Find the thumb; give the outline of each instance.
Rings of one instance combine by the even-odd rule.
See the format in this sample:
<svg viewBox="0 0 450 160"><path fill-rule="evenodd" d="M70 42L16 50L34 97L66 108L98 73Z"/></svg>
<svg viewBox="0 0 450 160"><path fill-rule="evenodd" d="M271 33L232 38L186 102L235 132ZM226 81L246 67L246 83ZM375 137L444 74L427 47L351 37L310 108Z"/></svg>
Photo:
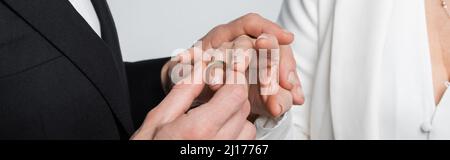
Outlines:
<svg viewBox="0 0 450 160"><path fill-rule="evenodd" d="M191 105L196 98L200 95L204 87L204 83L201 81L194 81L195 77L202 76L202 66L200 66L195 68L191 75L182 80L183 83L177 83L159 105L152 110L153 114L152 115L152 119L156 118L161 123L167 123L172 121L178 117L182 115L190 109Z"/></svg>

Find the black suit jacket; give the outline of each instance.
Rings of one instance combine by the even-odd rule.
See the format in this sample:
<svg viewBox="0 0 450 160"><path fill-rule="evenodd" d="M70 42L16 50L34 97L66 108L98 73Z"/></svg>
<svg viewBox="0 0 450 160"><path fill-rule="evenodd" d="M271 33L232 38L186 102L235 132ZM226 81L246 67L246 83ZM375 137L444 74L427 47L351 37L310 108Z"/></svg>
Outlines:
<svg viewBox="0 0 450 160"><path fill-rule="evenodd" d="M124 63L121 56L118 38L112 17L105 0L92 0L102 27L102 39L97 35L67 0L0 0L0 139L127 139L141 122L152 106L156 106L164 96L160 80L160 70L167 59L160 59L131 63Z"/></svg>

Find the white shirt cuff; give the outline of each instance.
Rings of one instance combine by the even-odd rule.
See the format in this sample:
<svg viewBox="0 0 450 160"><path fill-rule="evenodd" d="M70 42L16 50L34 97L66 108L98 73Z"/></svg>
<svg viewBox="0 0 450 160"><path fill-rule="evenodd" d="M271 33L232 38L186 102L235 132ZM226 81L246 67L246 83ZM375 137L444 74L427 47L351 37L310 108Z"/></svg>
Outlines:
<svg viewBox="0 0 450 160"><path fill-rule="evenodd" d="M292 135L293 123L291 114L290 110L283 115L278 118L275 118L263 116L258 117L255 121L255 125L257 130L256 137L256 139L261 140L284 140L291 139L295 138Z"/></svg>

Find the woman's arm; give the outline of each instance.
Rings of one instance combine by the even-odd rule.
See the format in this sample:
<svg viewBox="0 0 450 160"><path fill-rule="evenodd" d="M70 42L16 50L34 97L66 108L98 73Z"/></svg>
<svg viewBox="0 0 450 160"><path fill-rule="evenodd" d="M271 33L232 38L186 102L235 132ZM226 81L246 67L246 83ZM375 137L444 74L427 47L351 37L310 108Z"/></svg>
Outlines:
<svg viewBox="0 0 450 160"><path fill-rule="evenodd" d="M295 34L295 40L292 46L297 64L297 69L299 73L299 77L302 83L303 89L305 96L305 104L300 106L294 107L280 119L274 119L267 117L260 117L256 122L258 139L309 139L309 129L310 127L309 118L311 94L316 70L316 65L319 55L319 27L318 23L319 13L319 5L320 1L314 0L285 0L283 4L278 22L285 28Z"/></svg>

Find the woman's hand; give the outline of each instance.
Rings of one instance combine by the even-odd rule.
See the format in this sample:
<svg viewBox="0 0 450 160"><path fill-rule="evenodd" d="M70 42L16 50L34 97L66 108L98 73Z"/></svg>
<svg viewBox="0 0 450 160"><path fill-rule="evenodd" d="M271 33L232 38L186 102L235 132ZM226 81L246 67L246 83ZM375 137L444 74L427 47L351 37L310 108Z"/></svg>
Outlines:
<svg viewBox="0 0 450 160"><path fill-rule="evenodd" d="M219 89L223 83L215 84L214 82L225 78L222 76L231 76L228 74L223 74L230 70L244 74L249 85L249 100L252 107L252 114L276 117L280 116L289 110L294 103L299 104L303 104L303 94L299 80L295 72L290 73L288 80L289 85L293 86L290 90L280 87L279 79L280 67L280 62L281 56L288 56L293 54L289 46L285 45L280 46L275 36L268 34L263 34L256 39L244 35L239 37L230 43L224 43L218 48L218 52L223 55L218 57L224 57L230 61L225 64L229 66L214 69L212 73L206 73L213 82L209 82L210 88L213 92ZM233 82L242 84L243 83L238 81L244 79L236 76L234 76L235 81ZM216 56L213 61L217 61L217 54ZM223 61L225 59L219 59Z"/></svg>
<svg viewBox="0 0 450 160"><path fill-rule="evenodd" d="M253 107L252 111L257 114L266 115L277 117L288 111L292 104L303 104L304 100L303 93L296 69L296 63L294 59L292 51L289 45L293 40L293 34L284 30L273 22L267 20L256 14L249 14L226 24L217 26L201 39L200 44L202 44L200 48L201 54L210 49L221 49L233 47L236 48L252 48L256 50L263 49L278 49L279 53L277 69L278 76L276 76L277 84L268 84L266 80L256 85L250 85L250 98L253 102L253 106L263 106L267 108L258 107ZM163 85L169 90L171 85L171 78L170 74L175 65L180 64L182 56L178 56L175 60L168 63L163 67L162 76ZM217 86L212 85L211 90L204 90L202 95L207 95L198 97L200 102L204 102L208 100ZM184 58L184 63L191 63L196 61L194 55L195 47L186 51L188 56ZM261 95L260 91L267 92L261 97L262 101L254 100ZM252 44L247 40L251 37L258 37L256 40L252 38ZM270 90L278 92L267 95ZM240 37L246 35L250 37ZM256 52L257 56L261 52ZM213 78L211 79L216 81L218 80ZM291 99L291 103L287 103ZM262 103L266 105L261 105Z"/></svg>

